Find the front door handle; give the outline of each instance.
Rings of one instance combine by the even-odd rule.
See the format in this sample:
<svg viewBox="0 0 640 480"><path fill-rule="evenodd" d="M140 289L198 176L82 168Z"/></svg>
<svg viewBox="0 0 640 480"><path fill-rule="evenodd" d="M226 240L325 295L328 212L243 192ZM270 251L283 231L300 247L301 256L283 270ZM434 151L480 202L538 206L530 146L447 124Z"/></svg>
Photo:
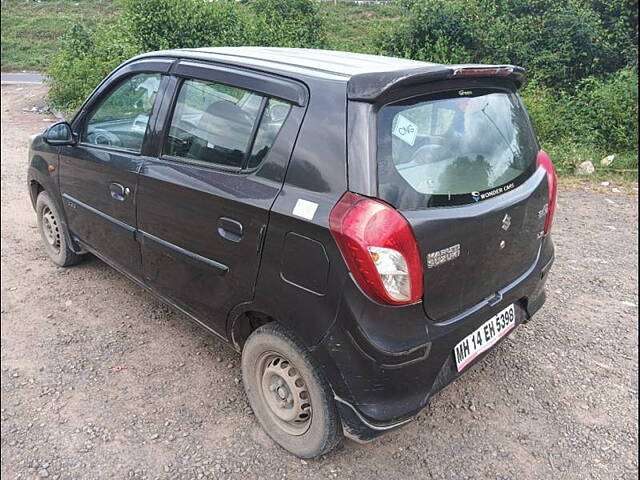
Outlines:
<svg viewBox="0 0 640 480"><path fill-rule="evenodd" d="M236 220L226 217L219 217L217 223L217 230L220 236L226 239L237 243L242 239L243 233L243 225Z"/></svg>
<svg viewBox="0 0 640 480"><path fill-rule="evenodd" d="M111 197L119 201L124 201L126 197L130 192L129 188L122 185L114 182L109 185L109 189Z"/></svg>

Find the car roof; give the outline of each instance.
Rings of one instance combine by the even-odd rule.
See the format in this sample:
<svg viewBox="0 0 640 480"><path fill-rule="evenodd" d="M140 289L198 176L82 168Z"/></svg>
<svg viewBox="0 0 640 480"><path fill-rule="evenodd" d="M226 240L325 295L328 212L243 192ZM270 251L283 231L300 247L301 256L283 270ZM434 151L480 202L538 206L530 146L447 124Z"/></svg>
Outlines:
<svg viewBox="0 0 640 480"><path fill-rule="evenodd" d="M183 49L161 52L165 53L173 53L177 56L182 56L188 52L190 58L200 58L204 60L225 60L230 63L245 64L259 62L263 66L270 63L274 70L299 72L303 70L310 76L323 76L328 73L347 78L359 74L377 72L385 72L432 66L438 64L427 62L399 58L331 50L296 48L272 47L204 47L206 48Z"/></svg>
<svg viewBox="0 0 640 480"><path fill-rule="evenodd" d="M355 100L375 101L386 91L404 86L449 78L464 69L489 72L501 69L510 69L508 76L520 87L523 80L524 72L522 68L509 65L450 65L400 58L330 50L296 48L247 46L245 47L212 47L177 49L146 53L135 58L156 57L161 56L220 63L255 69L303 80L310 77L327 80L340 81L347 83L348 98ZM495 73L481 73L476 76L494 76Z"/></svg>

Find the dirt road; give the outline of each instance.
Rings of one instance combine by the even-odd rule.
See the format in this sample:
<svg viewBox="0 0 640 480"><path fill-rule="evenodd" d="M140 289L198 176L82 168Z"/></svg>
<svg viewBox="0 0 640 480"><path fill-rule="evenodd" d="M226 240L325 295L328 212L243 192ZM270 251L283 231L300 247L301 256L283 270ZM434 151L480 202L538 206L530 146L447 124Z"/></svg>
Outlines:
<svg viewBox="0 0 640 480"><path fill-rule="evenodd" d="M256 424L241 387L239 356L93 257L73 269L58 269L45 258L25 186L28 136L44 129L47 116L21 110L40 103L45 87L6 85L2 87L1 223L2 227L1 470L3 479L34 478L87 479L110 478L355 478L359 479L390 478L546 478L637 478L638 416L638 230L637 192L607 193L562 190L555 228L557 259L548 284L549 302L532 322L519 328L481 364L436 397L415 423L365 446L348 442L324 458L304 463L275 446Z"/></svg>

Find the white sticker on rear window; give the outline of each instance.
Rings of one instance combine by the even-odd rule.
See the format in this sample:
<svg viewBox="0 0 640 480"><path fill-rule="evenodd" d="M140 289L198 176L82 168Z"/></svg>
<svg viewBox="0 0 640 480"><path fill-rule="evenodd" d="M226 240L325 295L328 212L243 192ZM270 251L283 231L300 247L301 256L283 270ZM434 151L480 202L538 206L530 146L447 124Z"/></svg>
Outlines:
<svg viewBox="0 0 640 480"><path fill-rule="evenodd" d="M401 115L397 115L395 125L393 129L393 135L399 138L403 141L411 146L414 145L417 134L418 126L405 117Z"/></svg>

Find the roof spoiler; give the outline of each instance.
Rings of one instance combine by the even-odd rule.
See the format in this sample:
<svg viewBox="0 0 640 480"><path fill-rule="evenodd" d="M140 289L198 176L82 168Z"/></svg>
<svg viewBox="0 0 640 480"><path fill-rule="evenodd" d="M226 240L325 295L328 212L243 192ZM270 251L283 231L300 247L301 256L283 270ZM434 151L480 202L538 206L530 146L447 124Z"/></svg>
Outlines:
<svg viewBox="0 0 640 480"><path fill-rule="evenodd" d="M430 82L455 78L480 78L495 77L506 78L514 82L518 89L523 85L525 77L525 70L521 67L510 65L493 65L475 64L441 65L436 64L418 68L384 72L376 72L357 74L351 77L348 83L348 99L367 102L374 102L390 91L403 87L414 86Z"/></svg>

